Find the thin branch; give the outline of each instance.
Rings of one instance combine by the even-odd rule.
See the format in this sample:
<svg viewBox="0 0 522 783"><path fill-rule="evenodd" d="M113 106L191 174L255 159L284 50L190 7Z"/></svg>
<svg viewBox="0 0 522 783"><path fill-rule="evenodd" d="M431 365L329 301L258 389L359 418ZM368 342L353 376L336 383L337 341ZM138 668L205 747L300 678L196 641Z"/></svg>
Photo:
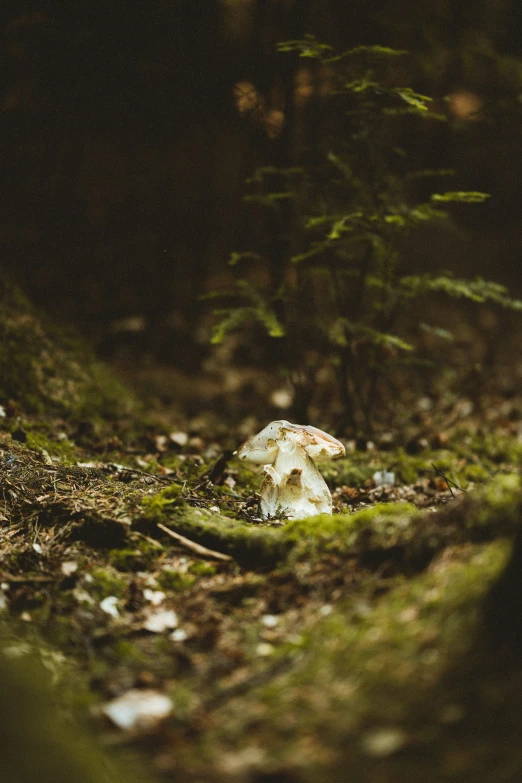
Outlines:
<svg viewBox="0 0 522 783"><path fill-rule="evenodd" d="M448 488L451 494L452 498L456 498L451 486L452 485L457 489L466 494L470 494L455 482L450 479L446 475L443 471L435 466L432 461L432 466L437 473L446 481Z"/></svg>
<svg viewBox="0 0 522 783"><path fill-rule="evenodd" d="M157 523L157 527L179 542L181 544L187 548L202 556L211 557L224 561L230 561L234 559L231 556L209 549L189 539L159 523Z"/></svg>

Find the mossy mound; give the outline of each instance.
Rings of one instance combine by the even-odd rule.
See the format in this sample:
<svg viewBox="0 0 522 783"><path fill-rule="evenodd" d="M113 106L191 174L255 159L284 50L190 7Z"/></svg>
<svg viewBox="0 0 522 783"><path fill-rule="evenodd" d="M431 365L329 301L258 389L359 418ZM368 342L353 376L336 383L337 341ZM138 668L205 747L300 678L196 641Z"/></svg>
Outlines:
<svg viewBox="0 0 522 783"><path fill-rule="evenodd" d="M170 487L144 499L144 522L169 525L178 532L204 545L231 555L244 565L273 565L290 557L290 562L326 555L355 556L378 561L392 553L396 562L408 572L423 569L439 551L449 544L486 541L501 535L512 535L519 525L520 497L520 477L516 474L508 474L491 480L482 490L434 513L420 513L414 505L405 502L383 503L349 514L320 515L288 522L282 526L274 527L269 524L255 524L227 517L207 509L191 507L182 500L177 486Z"/></svg>
<svg viewBox="0 0 522 783"><path fill-rule="evenodd" d="M88 345L70 329L55 326L36 310L16 285L0 272L0 403L12 402L16 409L28 413L57 413L64 415L115 417L129 412L136 405L129 391L102 365L97 361Z"/></svg>
<svg viewBox="0 0 522 783"><path fill-rule="evenodd" d="M474 644L484 597L505 563L509 548L506 542L456 547L435 560L428 571L387 591L375 602L363 588L336 606L316 607L316 620L300 636L273 653L273 676L259 688L253 688L243 697L219 705L219 715L205 738L206 747L214 747L214 762L225 774L234 763L247 779L259 767L299 783L326 783L332 780L355 780L367 783L405 779L412 783L425 765L418 758L419 749L432 761L432 780L443 780L445 742L439 739L446 725L462 721L465 712L460 689L445 686L445 672L465 657ZM511 749L509 764L520 763L520 753ZM278 672L277 661L287 659L287 671ZM467 741L464 749L469 753L473 742ZM220 750L230 748L224 761ZM490 740L494 746L497 738L492 731Z"/></svg>

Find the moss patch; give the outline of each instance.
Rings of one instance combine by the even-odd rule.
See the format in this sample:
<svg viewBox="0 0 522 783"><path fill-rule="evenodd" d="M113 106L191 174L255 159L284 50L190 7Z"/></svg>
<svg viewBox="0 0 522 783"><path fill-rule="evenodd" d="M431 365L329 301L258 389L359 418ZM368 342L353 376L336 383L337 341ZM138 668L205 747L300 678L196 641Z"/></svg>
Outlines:
<svg viewBox="0 0 522 783"><path fill-rule="evenodd" d="M466 497L460 502L466 506L466 526L454 521L461 518L459 507L452 505L436 513L421 513L410 503L394 503L380 504L349 514L323 515L288 522L283 526L256 525L181 503L177 489L170 499L171 487L145 500L146 513L145 519L170 525L178 532L209 547L232 555L240 562L252 565L282 562L292 551L292 559L324 554L352 555L397 549L402 552L398 559L423 567L450 540L457 542L487 538L514 532L519 521L520 478L514 474L495 478L471 499Z"/></svg>
<svg viewBox="0 0 522 783"><path fill-rule="evenodd" d="M51 324L46 317L38 313L16 286L0 273L0 402L11 400L23 411L49 414L53 411L81 416L102 415L106 417L124 415L136 407L136 403L129 391L119 382L109 370L97 362L87 344L69 329L59 328Z"/></svg>

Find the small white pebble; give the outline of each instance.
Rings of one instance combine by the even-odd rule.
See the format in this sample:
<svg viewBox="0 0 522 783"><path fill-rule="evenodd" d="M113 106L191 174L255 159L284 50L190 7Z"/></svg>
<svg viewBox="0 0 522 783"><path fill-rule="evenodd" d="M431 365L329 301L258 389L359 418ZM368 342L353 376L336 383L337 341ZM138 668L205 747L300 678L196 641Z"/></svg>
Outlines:
<svg viewBox="0 0 522 783"><path fill-rule="evenodd" d="M151 613L146 619L143 624L143 628L153 633L162 633L163 631L175 628L178 624L178 618L176 612L173 610L162 610Z"/></svg>
<svg viewBox="0 0 522 783"><path fill-rule="evenodd" d="M153 590L146 588L143 592L144 599L148 601L153 605L156 606L165 601L166 595L163 591Z"/></svg>
<svg viewBox="0 0 522 783"><path fill-rule="evenodd" d="M331 604L325 604L319 608L319 613L324 616L327 616L331 614L333 610L333 608Z"/></svg>
<svg viewBox="0 0 522 783"><path fill-rule="evenodd" d="M119 617L119 612L117 606L119 599L115 596L109 596L102 600L99 605L102 610L107 614L115 618Z"/></svg>
<svg viewBox="0 0 522 783"><path fill-rule="evenodd" d="M273 615L264 615L261 619L262 622L265 627L269 628L273 628L277 626L279 621L279 618Z"/></svg>
<svg viewBox="0 0 522 783"><path fill-rule="evenodd" d="M366 732L364 735L362 741L363 750L369 755L374 757L383 758L392 755L404 747L408 740L408 736L401 728L391 727L382 727Z"/></svg>
<svg viewBox="0 0 522 783"><path fill-rule="evenodd" d="M103 706L102 711L119 729L129 731L151 731L171 714L173 707L171 700L166 696L158 691L143 689L133 689Z"/></svg>
<svg viewBox="0 0 522 783"><path fill-rule="evenodd" d="M185 641L188 637L187 633L184 629L180 628L179 628L175 630L170 635L170 639L173 641L177 642L181 642Z"/></svg>
<svg viewBox="0 0 522 783"><path fill-rule="evenodd" d="M188 434L181 431L172 432L169 437L172 442L181 447L185 446L188 442Z"/></svg>
<svg viewBox="0 0 522 783"><path fill-rule="evenodd" d="M428 411L432 409L434 404L432 399L427 396L422 396L417 401L417 408L422 411Z"/></svg>
<svg viewBox="0 0 522 783"><path fill-rule="evenodd" d="M33 543L32 547L34 551L38 553L39 554L43 554L43 550L40 544L36 543Z"/></svg>
<svg viewBox="0 0 522 783"><path fill-rule="evenodd" d="M257 644L256 651L257 655L264 657L271 655L274 651L274 647L271 644L264 642Z"/></svg>
<svg viewBox="0 0 522 783"><path fill-rule="evenodd" d="M78 568L78 563L74 561L64 561L61 565L61 571L65 576L69 576L76 572Z"/></svg>
<svg viewBox="0 0 522 783"><path fill-rule="evenodd" d="M285 410L291 406L293 402L293 395L290 389L282 388L280 389L275 389L270 396L270 402L276 407Z"/></svg>

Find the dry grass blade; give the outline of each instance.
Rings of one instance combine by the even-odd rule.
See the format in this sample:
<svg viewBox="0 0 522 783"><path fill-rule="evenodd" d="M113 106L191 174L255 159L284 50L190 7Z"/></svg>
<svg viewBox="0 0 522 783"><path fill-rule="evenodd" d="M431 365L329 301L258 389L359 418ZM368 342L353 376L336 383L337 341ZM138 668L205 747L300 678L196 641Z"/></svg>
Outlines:
<svg viewBox="0 0 522 783"><path fill-rule="evenodd" d="M234 559L231 556L209 549L189 539L159 523L156 526L187 548L198 554L206 557L210 557L224 561L230 561Z"/></svg>

